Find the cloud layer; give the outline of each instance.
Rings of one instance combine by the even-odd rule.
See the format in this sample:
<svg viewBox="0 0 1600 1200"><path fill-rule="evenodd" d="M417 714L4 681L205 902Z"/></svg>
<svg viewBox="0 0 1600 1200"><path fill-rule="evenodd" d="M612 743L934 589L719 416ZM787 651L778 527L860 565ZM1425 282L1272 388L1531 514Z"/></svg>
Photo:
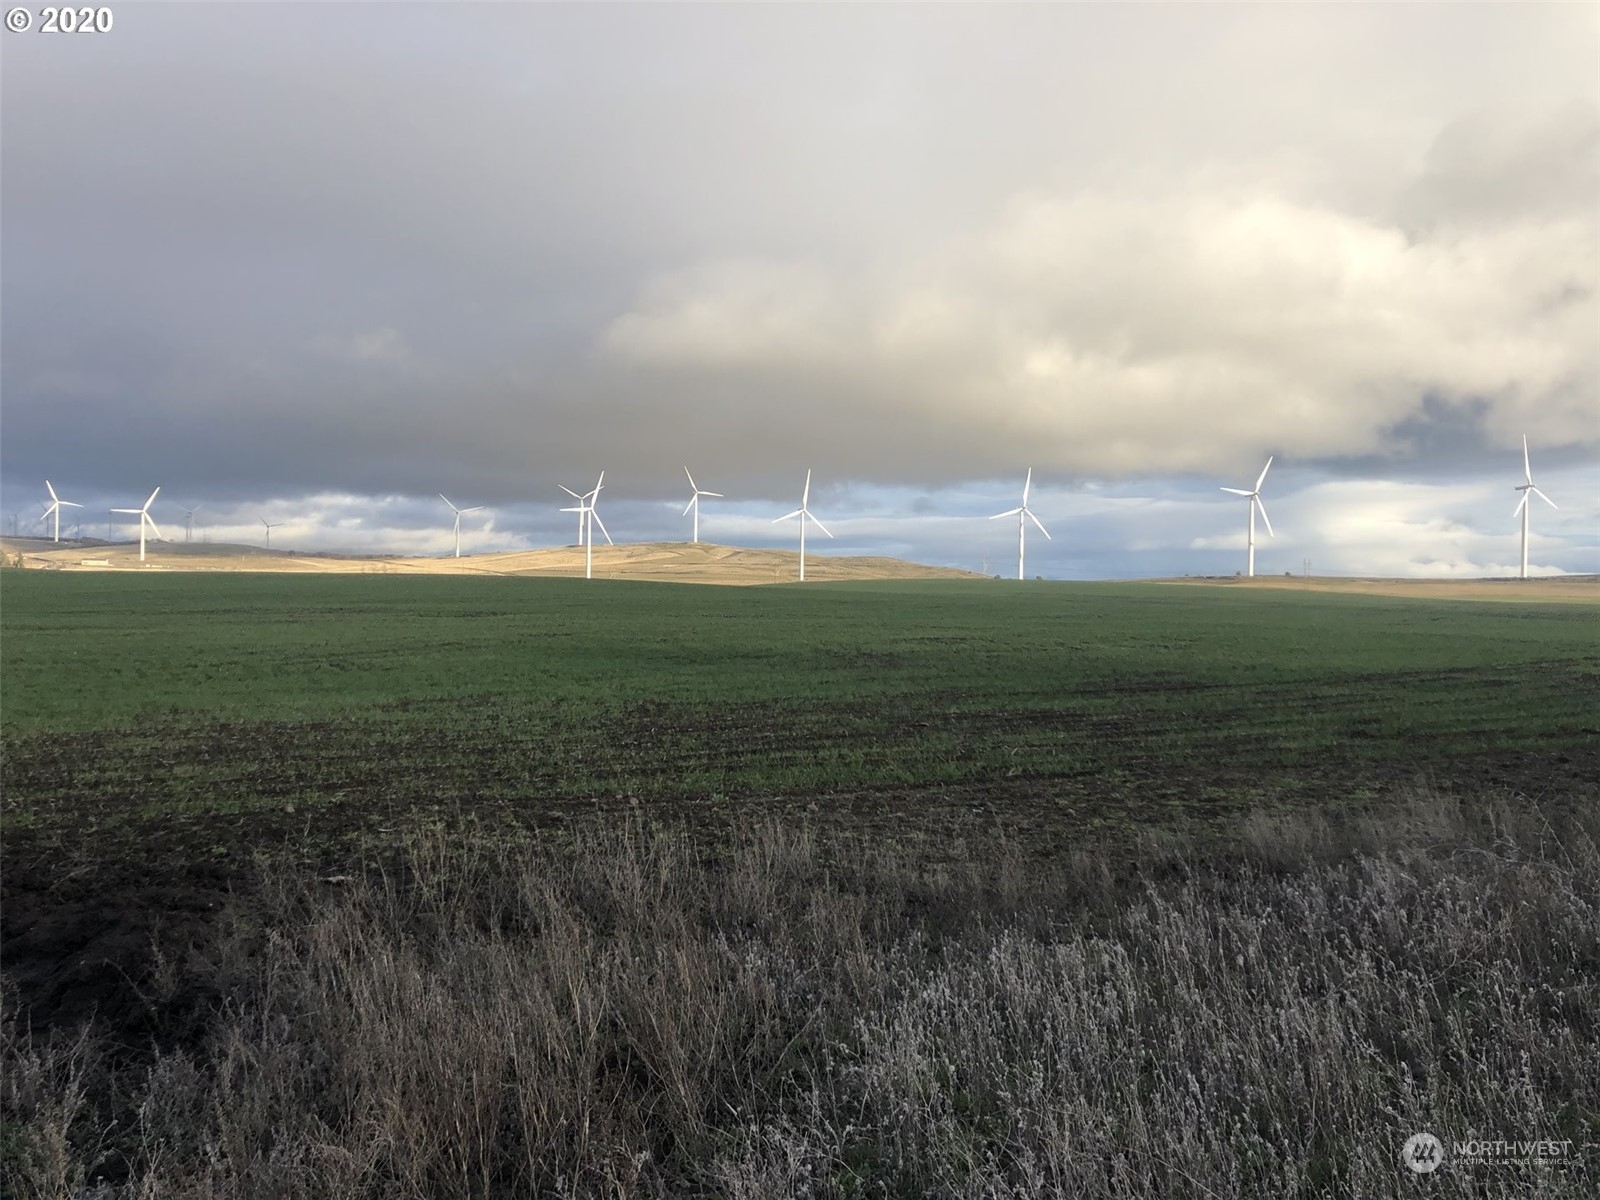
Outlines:
<svg viewBox="0 0 1600 1200"><path fill-rule="evenodd" d="M168 5L121 12L111 36L3 38L0 217L4 507L23 510L45 476L117 497L154 485L244 506L284 502L318 513L305 537L343 528L349 514L327 496L425 498L440 490L503 507L532 504L602 467L641 505L675 495L684 461L715 474L729 493L777 503L808 466L847 486L926 495L927 516L961 506L952 489L989 486L1031 465L1062 485L1102 481L1135 488L1153 503L1251 474L1268 453L1330 487L1487 487L1528 433L1545 468L1592 495L1600 440L1600 20L1585 6L881 7L410 6L393 8ZM1200 532L1131 539L1187 546Z"/></svg>

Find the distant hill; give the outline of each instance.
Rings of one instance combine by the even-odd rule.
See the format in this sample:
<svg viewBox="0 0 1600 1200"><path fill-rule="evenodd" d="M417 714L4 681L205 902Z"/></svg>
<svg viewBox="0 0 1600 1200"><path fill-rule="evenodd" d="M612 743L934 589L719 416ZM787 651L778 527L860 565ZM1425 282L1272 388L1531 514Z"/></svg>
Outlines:
<svg viewBox="0 0 1600 1200"><path fill-rule="evenodd" d="M337 556L219 543L148 542L144 565L139 562L138 543L55 544L45 539L0 539L8 565L19 554L25 567L72 570L147 570L330 573L404 573L571 577L585 574L585 552L578 546L453 557ZM661 542L596 546L593 556L595 578L742 585L795 581L798 573L798 552L772 549L749 549L702 543ZM953 568L935 567L885 557L837 556L807 553L807 581L946 579L979 579L985 576Z"/></svg>

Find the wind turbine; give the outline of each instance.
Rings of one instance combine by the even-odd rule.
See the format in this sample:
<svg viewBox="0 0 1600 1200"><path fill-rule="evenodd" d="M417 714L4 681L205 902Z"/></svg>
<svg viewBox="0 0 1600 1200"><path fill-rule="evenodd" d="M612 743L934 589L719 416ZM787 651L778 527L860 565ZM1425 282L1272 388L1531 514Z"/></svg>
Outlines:
<svg viewBox="0 0 1600 1200"><path fill-rule="evenodd" d="M580 507L575 509L571 508L565 508L560 511L578 513L578 538L577 545L582 546L585 542L585 518L583 514L584 510ZM560 489L583 504L584 497L563 485L558 485Z"/></svg>
<svg viewBox="0 0 1600 1200"><path fill-rule="evenodd" d="M685 471L690 483L693 494L691 499L685 509L683 515L688 515L692 508L694 513L693 532L693 542L698 544L698 526L699 508L698 503L701 496L723 498L723 494L699 490L686 466Z"/></svg>
<svg viewBox="0 0 1600 1200"><path fill-rule="evenodd" d="M185 509L185 544L189 544L192 539L193 518L195 512L204 504L198 504L189 508Z"/></svg>
<svg viewBox="0 0 1600 1200"><path fill-rule="evenodd" d="M1031 519L1048 540L1053 540L1043 525L1027 506L1028 495L1031 484L1031 466L1027 472L1020 506L989 518L996 519L1016 515L1019 523L1019 543L1018 580L1024 580L1025 533L1027 521Z"/></svg>
<svg viewBox="0 0 1600 1200"><path fill-rule="evenodd" d="M60 519L60 510L62 506L66 506L82 508L81 504L63 500L58 496L50 482L46 480L46 486L52 501L43 514L44 517L53 517L54 523L53 540L59 543Z"/></svg>
<svg viewBox="0 0 1600 1200"><path fill-rule="evenodd" d="M1526 483L1514 488L1523 494L1513 515L1521 515L1521 545L1520 578L1524 579L1528 578L1528 561L1530 494L1536 494L1553 508L1559 508L1533 483L1526 435L1523 436L1525 475Z"/></svg>
<svg viewBox="0 0 1600 1200"><path fill-rule="evenodd" d="M261 518L261 523L266 527L265 541L264 548L270 549L270 532L272 528L278 527L284 524L283 522L273 523L268 522L265 518Z"/></svg>
<svg viewBox="0 0 1600 1200"><path fill-rule="evenodd" d="M598 493L603 487L604 470L602 471L595 487L589 494L577 497L580 505L575 508L564 508L560 511L578 513L580 525L580 542L584 545L586 552L586 579L592 579L592 534L591 523L598 523L609 544L614 544L602 521L595 510ZM577 495L564 487L570 494Z"/></svg>
<svg viewBox="0 0 1600 1200"><path fill-rule="evenodd" d="M805 541L806 521L811 521L830 538L834 536L826 528L820 520L810 513L808 508L811 471L807 469L801 507L771 522L776 523L799 516L800 524L799 582L805 580Z"/></svg>
<svg viewBox="0 0 1600 1200"><path fill-rule="evenodd" d="M1248 491L1223 486L1220 490L1249 498L1248 552L1247 557L1247 576L1254 577L1255 543L1255 515L1258 507L1269 536L1274 536L1265 508L1260 496L1260 490L1274 459L1271 455L1257 480L1254 489Z"/></svg>
<svg viewBox="0 0 1600 1200"><path fill-rule="evenodd" d="M463 514L482 510L483 506L476 506L464 509L458 508L441 493L440 498L451 508L455 515L454 525L455 557L460 558L460 521Z"/></svg>
<svg viewBox="0 0 1600 1200"><path fill-rule="evenodd" d="M149 513L149 508L161 489L159 485L151 494L143 506L138 509L112 509L113 513L137 514L140 518L140 561L144 562L146 558L146 526L153 533L156 539L160 539L161 535Z"/></svg>

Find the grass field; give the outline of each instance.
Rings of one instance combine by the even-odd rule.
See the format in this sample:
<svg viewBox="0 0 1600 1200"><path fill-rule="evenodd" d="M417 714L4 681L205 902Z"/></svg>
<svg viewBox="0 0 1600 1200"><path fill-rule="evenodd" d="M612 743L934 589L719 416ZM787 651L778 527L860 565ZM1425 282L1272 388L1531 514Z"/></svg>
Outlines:
<svg viewBox="0 0 1600 1200"><path fill-rule="evenodd" d="M1416 1128L1600 1140L1600 605L1418 600L1253 588L930 582L763 588L428 576L115 575L9 572L1 612L6 1020L0 1050L0 1194L100 1197L667 1195L1409 1195L1395 1145ZM1571 1161L1539 1194L1588 1196L1598 1175ZM1432 1191L1474 1197L1499 1180L1456 1174Z"/></svg>
<svg viewBox="0 0 1600 1200"><path fill-rule="evenodd" d="M1600 736L1600 607L1416 602L1366 597L1129 585L867 584L755 590L467 578L65 577L11 574L4 599L6 829L102 829L254 815L267 827L323 809L310 836L437 812L544 823L596 802L744 810L834 800L990 811L1000 819L1069 837L1105 825L1282 801L1346 802L1405 776L1539 785Z"/></svg>

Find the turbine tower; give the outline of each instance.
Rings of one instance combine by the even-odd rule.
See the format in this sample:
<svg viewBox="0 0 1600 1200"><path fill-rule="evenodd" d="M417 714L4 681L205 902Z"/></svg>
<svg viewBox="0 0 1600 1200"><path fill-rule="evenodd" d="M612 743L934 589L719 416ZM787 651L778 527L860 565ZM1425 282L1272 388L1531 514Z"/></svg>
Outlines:
<svg viewBox="0 0 1600 1200"><path fill-rule="evenodd" d="M451 508L455 515L454 524L454 539L455 547L454 556L460 558L460 532L461 516L466 513L481 511L484 506L475 506L468 508L458 508L441 493L440 498Z"/></svg>
<svg viewBox="0 0 1600 1200"><path fill-rule="evenodd" d="M151 494L143 506L138 509L112 509L113 513L137 514L140 518L140 561L144 562L146 558L146 527L159 540L161 535L149 513L150 507L160 490L159 485Z"/></svg>
<svg viewBox="0 0 1600 1200"><path fill-rule="evenodd" d="M810 513L808 508L811 471L807 469L801 507L771 522L776 523L798 517L800 522L799 581L805 581L805 541L806 521L811 521L824 533L831 538L833 537L820 520Z"/></svg>
<svg viewBox="0 0 1600 1200"><path fill-rule="evenodd" d="M46 480L46 486L51 498L51 504L46 508L43 517L53 517L54 524L53 531L53 540L59 543L60 521L60 511L63 506L83 508L81 504L63 500L56 493L50 481Z"/></svg>
<svg viewBox="0 0 1600 1200"><path fill-rule="evenodd" d="M1254 577L1255 545L1255 517L1258 507L1269 536L1275 536L1259 492L1274 458L1270 456L1253 489L1248 491L1241 489L1223 487L1219 489L1234 494L1247 497L1249 501L1249 510L1247 568L1247 577Z"/></svg>
<svg viewBox="0 0 1600 1200"><path fill-rule="evenodd" d="M261 522L265 526L266 530L264 548L270 550L270 532L272 528L278 527L284 524L283 522L273 523L267 522L265 518L261 518Z"/></svg>
<svg viewBox="0 0 1600 1200"><path fill-rule="evenodd" d="M1016 515L1019 523L1019 541L1018 580L1024 580L1025 533L1027 521L1031 519L1048 540L1053 540L1043 525L1027 506L1028 495L1031 484L1031 466L1027 472L1020 506L989 518L996 519Z"/></svg>
<svg viewBox="0 0 1600 1200"><path fill-rule="evenodd" d="M1526 435L1523 436L1525 475L1525 484L1515 487L1522 494L1514 514L1521 516L1521 553L1519 578L1528 579L1528 563L1530 494L1536 494L1554 509L1559 507L1533 483Z"/></svg>
<svg viewBox="0 0 1600 1200"><path fill-rule="evenodd" d="M609 544L614 544L602 521L595 510L598 493L603 487L604 470L602 471L594 489L586 495L577 497L580 505L575 508L562 508L562 512L575 512L579 514L580 530L580 544L585 546L586 579L592 579L592 532L591 523L598 523Z"/></svg>
<svg viewBox="0 0 1600 1200"><path fill-rule="evenodd" d="M705 496L723 498L723 494L698 489L686 465L685 471L690 483L693 494L682 515L688 515L692 509L694 514L693 527L693 543L698 544L698 539L699 498Z"/></svg>

